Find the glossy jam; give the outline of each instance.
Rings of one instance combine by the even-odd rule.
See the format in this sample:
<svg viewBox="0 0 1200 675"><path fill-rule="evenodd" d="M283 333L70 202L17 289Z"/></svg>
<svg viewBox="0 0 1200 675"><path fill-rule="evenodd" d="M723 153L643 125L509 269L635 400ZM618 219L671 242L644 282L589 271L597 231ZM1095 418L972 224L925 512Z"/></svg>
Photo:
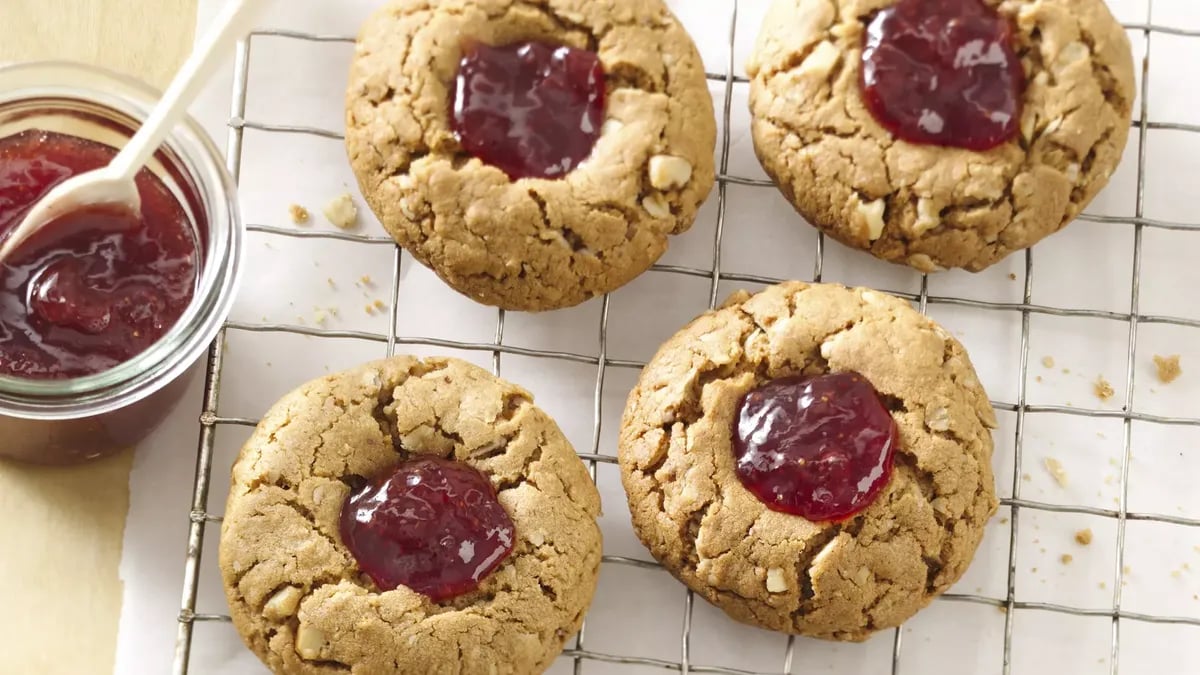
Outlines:
<svg viewBox="0 0 1200 675"><path fill-rule="evenodd" d="M512 553L515 527L486 477L473 468L458 462L432 457L420 457L402 462L393 472L375 480L350 495L341 512L340 535L362 569L382 590L405 586L438 602L475 590L481 581Z"/></svg>
<svg viewBox="0 0 1200 675"><path fill-rule="evenodd" d="M598 56L588 51L533 42L502 46L472 45L463 54L456 80L451 119L453 129L464 149L472 155L503 170L512 178L561 178L589 156L600 133L605 111L605 75Z"/></svg>
<svg viewBox="0 0 1200 675"><path fill-rule="evenodd" d="M172 328L192 300L197 276L196 243L185 212L166 186L147 169L136 178L142 202L141 218L117 209L88 207L65 215L48 224L23 244L0 269L0 374L33 379L59 379L85 376L105 371L141 353ZM38 131L26 131L0 140L0 237L8 235L37 200L54 186L73 175L106 165L117 153L112 147L74 136Z"/></svg>
<svg viewBox="0 0 1200 675"><path fill-rule="evenodd" d="M877 121L901 139L912 142L986 151L1011 139L1018 132L1025 75L1013 45L1012 28L1009 21L978 0L901 0L877 13L866 28L862 55L861 86L865 104Z"/></svg>
<svg viewBox="0 0 1200 675"><path fill-rule="evenodd" d="M891 477L898 428L872 385L858 373L845 372L811 378L795 377L775 379L747 393L740 401L733 440L737 474L743 485L769 508L815 521L846 519L859 512L872 503Z"/></svg>

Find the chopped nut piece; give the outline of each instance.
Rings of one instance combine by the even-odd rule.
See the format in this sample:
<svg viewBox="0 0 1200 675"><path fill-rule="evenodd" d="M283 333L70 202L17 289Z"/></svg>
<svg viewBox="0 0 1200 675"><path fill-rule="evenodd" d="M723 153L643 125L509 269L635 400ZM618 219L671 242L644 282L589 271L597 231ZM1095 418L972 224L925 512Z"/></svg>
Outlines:
<svg viewBox="0 0 1200 675"><path fill-rule="evenodd" d="M946 407L937 407L927 411L926 416L926 426L933 431L946 431L950 429L950 415Z"/></svg>
<svg viewBox="0 0 1200 675"><path fill-rule="evenodd" d="M766 574L766 587L769 593L782 593L788 591L782 568L769 568Z"/></svg>
<svg viewBox="0 0 1200 675"><path fill-rule="evenodd" d="M301 589L294 586L286 586L275 593L264 605L263 612L264 617L272 621L280 621L294 615L299 606L302 595Z"/></svg>
<svg viewBox="0 0 1200 675"><path fill-rule="evenodd" d="M941 224L940 210L931 199L919 198L917 204L917 217L911 228L911 234L918 236L936 227Z"/></svg>
<svg viewBox="0 0 1200 675"><path fill-rule="evenodd" d="M1054 458L1045 458L1043 461L1044 466L1056 482L1061 487L1066 487L1068 483L1067 475L1060 461Z"/></svg>
<svg viewBox="0 0 1200 675"><path fill-rule="evenodd" d="M879 239L885 226L884 216L886 203L882 198L864 203L855 195L855 210L865 221L868 241L874 241Z"/></svg>
<svg viewBox="0 0 1200 675"><path fill-rule="evenodd" d="M855 574L855 583L860 586L865 586L871 578L871 571L866 567L860 567Z"/></svg>
<svg viewBox="0 0 1200 675"><path fill-rule="evenodd" d="M315 660L319 658L326 643L326 636L321 630L306 624L301 624L297 632L296 641L296 650L300 657L307 660Z"/></svg>
<svg viewBox="0 0 1200 675"><path fill-rule="evenodd" d="M1043 357L1041 361L1043 366L1049 369L1055 367L1055 361L1053 357L1048 355Z"/></svg>
<svg viewBox="0 0 1200 675"><path fill-rule="evenodd" d="M658 190L666 190L684 187L690 180L693 168L689 161L680 157L669 155L656 155L649 160L648 169L650 184Z"/></svg>
<svg viewBox="0 0 1200 675"><path fill-rule="evenodd" d="M310 222L310 212L303 206L296 204L291 204L289 207L289 214L293 223L298 224L304 224Z"/></svg>
<svg viewBox="0 0 1200 675"><path fill-rule="evenodd" d="M654 218L669 218L672 214L669 205L662 195L657 193L653 193L644 197L642 201L643 208Z"/></svg>
<svg viewBox="0 0 1200 675"><path fill-rule="evenodd" d="M1113 397L1114 393L1113 387L1102 375L1097 378L1093 385L1094 394L1102 401L1108 401Z"/></svg>
<svg viewBox="0 0 1200 675"><path fill-rule="evenodd" d="M325 217L333 224L342 229L351 229L357 224L358 210L349 193L344 193L329 202L323 209Z"/></svg>
<svg viewBox="0 0 1200 675"><path fill-rule="evenodd" d="M1182 370L1180 366L1180 355L1175 355L1165 356L1155 355L1153 358L1156 366L1157 374L1159 380L1164 383L1171 383L1182 374Z"/></svg>

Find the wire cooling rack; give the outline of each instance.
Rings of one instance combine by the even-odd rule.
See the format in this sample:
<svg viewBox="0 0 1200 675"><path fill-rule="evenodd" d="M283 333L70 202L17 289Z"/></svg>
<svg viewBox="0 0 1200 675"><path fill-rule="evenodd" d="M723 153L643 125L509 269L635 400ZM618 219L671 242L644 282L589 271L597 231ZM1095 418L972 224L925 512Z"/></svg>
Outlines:
<svg viewBox="0 0 1200 675"><path fill-rule="evenodd" d="M1153 24L1148 0L1145 22L1125 25L1130 35L1144 39L1144 55L1141 59L1140 104L1130 141L1136 150L1136 165L1136 198L1133 216L1083 215L1079 220L1120 225L1132 228L1133 259L1128 311L1057 307L1032 303L1035 252L1024 251L1022 300L1015 303L930 294L928 277L921 277L919 292L892 292L913 302L923 312L935 306L951 306L1002 314L1020 322L1019 370L1014 401L993 401L996 410L1014 415L1011 496L1002 499L1012 521L1008 534L1006 592L1001 596L951 592L938 601L989 605L1004 612L1002 660L992 672L1013 673L1014 625L1020 610L1111 620L1111 649L1106 666L1112 675L1123 672L1120 656L1122 629L1130 624L1200 626L1200 618L1130 611L1123 606L1127 522L1144 521L1179 528L1200 528L1200 518L1128 510L1134 423L1200 428L1200 419L1138 412L1134 400L1139 327L1156 324L1200 329L1200 319L1140 313L1143 232L1157 229L1200 234L1200 224L1145 218L1146 146L1148 131L1158 129L1200 134L1200 125L1148 121L1150 43L1159 35L1200 39L1200 31ZM283 237L322 239L393 248L389 331L385 333L341 330L280 323L230 321L210 351L206 374L173 673L188 674L197 623L230 621L227 615L196 612L201 560L209 526L221 521L210 509L215 439L220 426L252 427L257 420L218 415L223 363L227 361L225 337L236 332L289 333L321 338L348 338L378 343L381 354L392 355L401 345L490 353L493 370L500 374L503 357L510 354L595 367L591 447L580 453L596 479L598 465L615 462L613 455L601 453L604 386L607 369L641 369L643 362L609 357L609 296L600 300L596 354L530 348L504 344L505 311L496 314L494 339L490 342L460 341L400 334L396 330L403 266L414 264L387 237L250 225L250 231ZM1019 523L1023 514L1039 512L1074 514L1116 521L1114 576L1111 580L1111 606L1099 609L1017 599ZM1026 402L1031 379L1030 319L1041 316L1093 319L1127 326L1128 349L1124 359L1124 397L1120 409L1095 409L1065 405L1041 405ZM1120 424L1119 490L1114 508L1022 498L1023 454L1028 419L1051 414ZM735 73L734 40L737 30L739 0L733 0L728 21L729 56L725 72L707 73L711 84L718 88L718 113L721 117L715 230L710 267L656 264L654 272L697 278L708 281L708 308L718 303L721 281L768 285L781 279L723 271L721 258L730 186L775 190L769 181L730 174L731 119L735 86L748 81ZM721 673L729 675L791 674L803 641L788 637L777 670L754 670L705 663L693 654L693 593L681 591L682 626L676 659L638 657L589 648L587 624L562 655L577 675L592 661L631 667L629 672L644 672L645 667L687 673ZM342 138L339 131L303 126L277 125L246 118L252 45L263 38L309 42L353 42L352 37L272 30L257 32L237 47L232 108L228 122L228 168L236 179L241 175L244 131ZM904 665L905 633L899 628L891 632L891 673L917 673ZM827 243L817 235L811 280L822 281ZM602 564L657 569L655 562L631 557L607 555ZM1178 672L1200 672L1200 663L1177 662Z"/></svg>

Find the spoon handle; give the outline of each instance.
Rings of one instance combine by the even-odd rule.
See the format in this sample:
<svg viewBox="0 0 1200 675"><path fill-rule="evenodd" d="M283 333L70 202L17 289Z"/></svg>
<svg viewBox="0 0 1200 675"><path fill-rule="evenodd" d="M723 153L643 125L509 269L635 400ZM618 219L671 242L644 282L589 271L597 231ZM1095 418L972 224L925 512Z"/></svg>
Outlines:
<svg viewBox="0 0 1200 675"><path fill-rule="evenodd" d="M237 42L248 34L257 11L266 4L265 0L228 0L176 75L158 103L136 133L107 167L111 177L132 181L138 172L152 157L168 134L186 113L189 106L208 81L217 66L221 64Z"/></svg>

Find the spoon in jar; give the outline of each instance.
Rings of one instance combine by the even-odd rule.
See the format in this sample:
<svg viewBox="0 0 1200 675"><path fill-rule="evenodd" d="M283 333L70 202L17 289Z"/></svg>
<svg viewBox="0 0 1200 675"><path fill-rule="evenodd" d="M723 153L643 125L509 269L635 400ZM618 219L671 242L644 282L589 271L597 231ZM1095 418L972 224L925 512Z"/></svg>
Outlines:
<svg viewBox="0 0 1200 675"><path fill-rule="evenodd" d="M261 0L228 0L138 131L106 167L79 174L68 179L56 186L35 204L0 247L0 264L8 259L17 248L44 225L68 213L87 206L104 205L127 211L133 218L141 218L141 200L135 181L137 174L158 150L166 136L185 115L190 104L235 43L249 32L256 10L266 4Z"/></svg>

